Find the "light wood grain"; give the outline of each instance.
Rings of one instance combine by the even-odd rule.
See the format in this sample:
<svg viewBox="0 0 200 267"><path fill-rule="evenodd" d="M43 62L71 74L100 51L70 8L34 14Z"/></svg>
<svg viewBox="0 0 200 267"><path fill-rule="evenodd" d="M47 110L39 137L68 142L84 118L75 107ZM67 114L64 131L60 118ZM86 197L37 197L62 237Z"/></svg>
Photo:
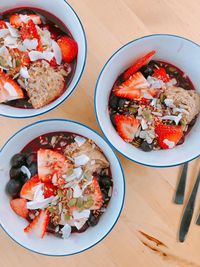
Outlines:
<svg viewBox="0 0 200 267"><path fill-rule="evenodd" d="M195 213L186 242L182 244L177 242L177 232L184 206L179 206L172 203L180 168L158 169L140 166L119 155L126 175L127 189L125 206L120 219L116 226L106 239L95 247L81 254L69 257L61 258L46 257L31 253L14 243L4 232L0 229L0 267L33 267L37 266L60 267L69 266L76 267L80 266L85 267L147 267L186 266L195 267L200 266L200 255L199 251L200 239L200 228L194 224L194 220L200 208L199 203L200 198L198 194L198 201L196 206ZM29 119L17 120L0 117L0 147L16 131L25 125L46 118L67 118L79 121L86 124L99 132L93 109L93 94L96 81L102 67L111 54L122 45L131 40L144 35L155 33L171 33L181 35L200 43L199 19L200 15L199 0L77 0L70 0L69 2L79 15L85 28L88 42L88 56L86 68L83 77L76 90L68 100L56 109L43 116ZM190 164L189 176L187 183L186 197L188 198L197 172L200 165L200 161L196 160ZM149 241L139 233L140 230L162 241L168 247L156 246L154 242Z"/></svg>

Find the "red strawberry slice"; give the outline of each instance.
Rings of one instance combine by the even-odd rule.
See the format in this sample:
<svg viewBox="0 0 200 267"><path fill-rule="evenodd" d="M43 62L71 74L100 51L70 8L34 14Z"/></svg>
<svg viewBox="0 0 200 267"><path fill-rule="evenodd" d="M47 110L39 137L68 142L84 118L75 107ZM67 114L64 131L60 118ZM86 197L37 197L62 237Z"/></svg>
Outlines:
<svg viewBox="0 0 200 267"><path fill-rule="evenodd" d="M26 206L27 202L27 200L26 199L18 198L17 199L13 199L10 201L10 205L13 210L17 215L21 216L21 217L26 219L28 216L29 211L28 210Z"/></svg>
<svg viewBox="0 0 200 267"><path fill-rule="evenodd" d="M154 89L150 89L147 81L143 75L139 72L138 72L133 75L127 80L120 85L120 86L116 88L114 93L115 93L116 96L134 100L139 100L144 97L145 94L149 94L153 96L155 96L155 95L157 91Z"/></svg>
<svg viewBox="0 0 200 267"><path fill-rule="evenodd" d="M69 162L68 164L64 156L61 154L59 152L48 149L40 149L37 153L38 170L38 174L39 178L42 182L52 182L52 178L54 174L66 174L67 171L69 167Z"/></svg>
<svg viewBox="0 0 200 267"><path fill-rule="evenodd" d="M119 134L125 141L130 142L134 139L135 135L136 132L140 124L138 120L135 118L131 116L126 116L117 114L115 117L116 129Z"/></svg>
<svg viewBox="0 0 200 267"><path fill-rule="evenodd" d="M44 194L43 192L44 198L48 198L52 196L55 196L57 192L56 188L57 189L53 184L49 182L50 183L44 183Z"/></svg>
<svg viewBox="0 0 200 267"><path fill-rule="evenodd" d="M17 99L24 98L24 94L22 90L17 83L8 76L5 75L3 71L0 71L0 103L1 103Z"/></svg>
<svg viewBox="0 0 200 267"><path fill-rule="evenodd" d="M20 192L20 197L23 198L27 199L28 200L33 200L34 196L34 187L41 183L38 177L38 175L35 175L24 184Z"/></svg>
<svg viewBox="0 0 200 267"><path fill-rule="evenodd" d="M166 125L161 123L156 126L155 131L158 136L158 144L159 144L161 148L166 149L172 148L173 147L179 142L183 135L182 127L180 126L170 125ZM171 148L169 145L170 142L172 142L171 144Z"/></svg>
<svg viewBox="0 0 200 267"><path fill-rule="evenodd" d="M50 214L48 210L40 210L38 216L37 215L34 219L24 230L25 233L29 233L34 231L39 234L40 237L43 238L47 230L50 219Z"/></svg>
<svg viewBox="0 0 200 267"><path fill-rule="evenodd" d="M40 237L43 238L45 234L46 234L50 219L50 214L48 210L46 210L42 213L41 218L41 224Z"/></svg>
<svg viewBox="0 0 200 267"><path fill-rule="evenodd" d="M23 19L22 19L24 15L23 15L16 13L14 15L13 13L10 17L10 23L13 27L18 28L20 28L24 23ZM42 20L41 22L41 17L39 15L35 14L30 14L26 15L28 16L27 18L31 19L34 23L35 24L41 24Z"/></svg>
<svg viewBox="0 0 200 267"><path fill-rule="evenodd" d="M154 71L153 77L157 78L157 79L161 80L166 83L170 81L169 76L167 74L165 69L161 67L159 69L155 68Z"/></svg>
<svg viewBox="0 0 200 267"><path fill-rule="evenodd" d="M92 210L96 210L101 208L103 204L103 198L101 190L98 182L96 177L93 177L92 183L86 187L83 194L86 196L87 195L92 196L92 198L94 202L94 203L90 209Z"/></svg>
<svg viewBox="0 0 200 267"><path fill-rule="evenodd" d="M0 29L6 29L7 27L6 23L4 22L6 21L0 20Z"/></svg>
<svg viewBox="0 0 200 267"><path fill-rule="evenodd" d="M78 46L76 42L76 41L71 38L66 36L63 36L59 38L57 42L61 50L62 56L62 60L69 63L73 61L76 57L78 53Z"/></svg>
<svg viewBox="0 0 200 267"><path fill-rule="evenodd" d="M146 65L147 65L154 55L155 55L156 51L155 52L154 50L150 52L141 58L136 61L132 66L125 71L123 75L124 79L125 80L126 80L135 73L142 67Z"/></svg>

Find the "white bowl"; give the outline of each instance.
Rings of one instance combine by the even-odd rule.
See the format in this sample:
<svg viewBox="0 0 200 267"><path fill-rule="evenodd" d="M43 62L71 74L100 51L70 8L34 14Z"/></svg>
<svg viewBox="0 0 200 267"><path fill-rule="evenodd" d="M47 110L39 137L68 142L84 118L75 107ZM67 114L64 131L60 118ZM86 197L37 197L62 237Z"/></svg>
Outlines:
<svg viewBox="0 0 200 267"><path fill-rule="evenodd" d="M67 120L55 119L50 120L45 120L31 124L20 130L9 139L0 152L0 175L1 179L0 196L0 223L5 232L15 241L22 246L32 251L42 254L53 256L63 256L70 255L81 252L95 245L108 235L116 223L119 217L123 207L125 192L125 181L122 168L117 157L105 140L97 133L83 124ZM23 219L18 216L10 209L9 198L5 192L5 186L9 179L10 160L12 156L20 151L25 145L38 136L53 131L66 131L80 134L93 140L102 150L110 163L111 170L113 178L113 193L107 209L100 219L99 223L94 227L90 227L83 233L78 234L76 233L72 234L69 239L64 240L50 234L41 239L35 236L25 234L23 230L27 224L26 220Z"/></svg>
<svg viewBox="0 0 200 267"><path fill-rule="evenodd" d="M76 68L75 73L71 82L66 91L57 99L51 103L42 108L38 109L22 109L13 107L6 105L0 104L0 115L10 117L17 118L21 118L32 117L43 114L53 109L59 105L69 97L78 84L82 76L86 61L87 48L86 37L82 24L78 16L71 6L64 0L58 0L54 1L44 0L40 1L30 0L1 0L0 5L1 12L15 8L22 7L38 8L48 12L52 14L61 20L67 27L78 44L79 51L78 52L77 64Z"/></svg>
<svg viewBox="0 0 200 267"><path fill-rule="evenodd" d="M188 161L192 160L200 155L200 143L199 139L200 127L200 118L198 118L196 123L186 138L184 144L178 146L173 149L147 152L144 152L125 142L118 134L111 123L108 110L108 102L110 93L113 85L118 76L134 62L135 60L149 51L156 50L155 59L165 61L173 64L181 69L189 76L198 92L200 92L200 46L197 44L185 38L179 36L164 34L155 34L137 39L125 45L113 54L104 66L97 81L94 100L96 116L101 129L109 143L119 152L131 160L141 164L156 167L169 167L181 164Z"/></svg>

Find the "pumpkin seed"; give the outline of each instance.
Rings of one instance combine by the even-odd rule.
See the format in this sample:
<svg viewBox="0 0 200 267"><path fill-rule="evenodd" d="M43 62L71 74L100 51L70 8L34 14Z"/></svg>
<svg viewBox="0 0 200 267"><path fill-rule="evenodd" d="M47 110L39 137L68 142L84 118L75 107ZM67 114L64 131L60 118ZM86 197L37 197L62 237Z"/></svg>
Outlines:
<svg viewBox="0 0 200 267"><path fill-rule="evenodd" d="M88 198L86 202L84 202L84 208L88 209L92 207L94 203L94 200L92 198Z"/></svg>
<svg viewBox="0 0 200 267"><path fill-rule="evenodd" d="M83 198L78 198L77 203L76 201L76 205L78 208L82 208L84 203Z"/></svg>
<svg viewBox="0 0 200 267"><path fill-rule="evenodd" d="M133 107L129 107L129 109L128 109L130 113L135 114L137 113L137 108Z"/></svg>
<svg viewBox="0 0 200 267"><path fill-rule="evenodd" d="M160 98L161 103L164 103L164 101L166 98L166 97L163 93L162 95L161 93Z"/></svg>
<svg viewBox="0 0 200 267"><path fill-rule="evenodd" d="M73 195L73 191L70 187L67 191L67 198L70 199L71 199Z"/></svg>
<svg viewBox="0 0 200 267"><path fill-rule="evenodd" d="M67 204L69 207L72 207L76 205L77 199L76 198L72 198L72 200L71 198Z"/></svg>
<svg viewBox="0 0 200 267"><path fill-rule="evenodd" d="M84 178L89 181L92 180L92 176L93 177L90 171L86 171L84 174Z"/></svg>
<svg viewBox="0 0 200 267"><path fill-rule="evenodd" d="M151 115L151 111L149 109L145 109L142 111L142 115L148 122L150 120L152 116Z"/></svg>
<svg viewBox="0 0 200 267"><path fill-rule="evenodd" d="M73 173L73 169L69 169L66 174L67 176L71 176Z"/></svg>
<svg viewBox="0 0 200 267"><path fill-rule="evenodd" d="M187 122L185 118L182 118L180 122L183 127L184 125L184 128L187 124Z"/></svg>
<svg viewBox="0 0 200 267"><path fill-rule="evenodd" d="M71 219L71 216L67 213L66 212L64 217L66 221L67 221Z"/></svg>
<svg viewBox="0 0 200 267"><path fill-rule="evenodd" d="M56 212L56 208L51 206L50 206L47 208L50 213L55 213Z"/></svg>

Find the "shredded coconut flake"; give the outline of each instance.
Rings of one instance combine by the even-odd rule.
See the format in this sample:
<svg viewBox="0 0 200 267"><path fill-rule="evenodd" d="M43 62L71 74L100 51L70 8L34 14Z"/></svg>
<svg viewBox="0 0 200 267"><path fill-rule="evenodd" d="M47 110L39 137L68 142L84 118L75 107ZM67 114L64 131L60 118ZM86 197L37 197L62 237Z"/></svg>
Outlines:
<svg viewBox="0 0 200 267"><path fill-rule="evenodd" d="M69 237L71 234L71 226L67 224L65 224L63 228L61 230L62 234L62 238L65 239L69 238Z"/></svg>
<svg viewBox="0 0 200 267"><path fill-rule="evenodd" d="M31 173L27 167L23 165L21 168L21 170L23 173L27 175L28 179L30 179L31 175Z"/></svg>
<svg viewBox="0 0 200 267"><path fill-rule="evenodd" d="M80 136L76 136L74 139L77 144L79 147L83 145L86 141L86 139Z"/></svg>
<svg viewBox="0 0 200 267"><path fill-rule="evenodd" d="M175 148L175 143L174 142L167 139L164 139L163 142L164 143L168 146L169 149L173 148L174 146Z"/></svg>
<svg viewBox="0 0 200 267"><path fill-rule="evenodd" d="M78 166L76 167L81 166L82 166L86 164L87 164L90 159L87 155L83 154L74 158L75 166Z"/></svg>

